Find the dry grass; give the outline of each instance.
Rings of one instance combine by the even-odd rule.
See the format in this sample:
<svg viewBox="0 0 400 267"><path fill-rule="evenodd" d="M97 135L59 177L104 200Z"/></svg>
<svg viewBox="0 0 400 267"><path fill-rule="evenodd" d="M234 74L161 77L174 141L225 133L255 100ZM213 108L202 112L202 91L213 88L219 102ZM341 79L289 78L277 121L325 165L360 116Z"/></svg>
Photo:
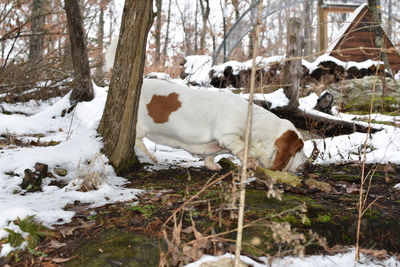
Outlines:
<svg viewBox="0 0 400 267"><path fill-rule="evenodd" d="M84 192L92 190L97 190L103 183L107 183L107 178L105 174L105 164L101 154L97 153L92 160L88 162L81 165L81 163L79 160L78 166L78 170L73 182L73 185L80 185L78 190ZM99 171L97 162L101 164L101 167Z"/></svg>

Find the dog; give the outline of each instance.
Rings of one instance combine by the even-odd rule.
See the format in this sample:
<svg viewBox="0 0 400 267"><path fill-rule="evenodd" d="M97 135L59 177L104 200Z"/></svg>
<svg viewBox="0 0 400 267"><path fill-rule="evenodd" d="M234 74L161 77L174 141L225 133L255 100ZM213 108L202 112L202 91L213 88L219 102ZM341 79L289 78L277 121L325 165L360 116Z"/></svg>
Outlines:
<svg viewBox="0 0 400 267"><path fill-rule="evenodd" d="M224 92L197 90L167 81L152 79L144 79L141 92L136 130L136 146L155 162L158 162L154 155L148 151L142 140L144 136L156 143L176 148L180 148L198 156L205 157L205 166L211 170L220 170L221 166L214 162L214 156L223 153L231 153L243 161L244 140L245 128L247 117L248 102L235 94ZM290 121L278 117L272 113L254 104L253 113L251 135L249 150L249 161L253 168L259 164L266 169L295 172L306 160L303 148L304 144L301 135Z"/></svg>

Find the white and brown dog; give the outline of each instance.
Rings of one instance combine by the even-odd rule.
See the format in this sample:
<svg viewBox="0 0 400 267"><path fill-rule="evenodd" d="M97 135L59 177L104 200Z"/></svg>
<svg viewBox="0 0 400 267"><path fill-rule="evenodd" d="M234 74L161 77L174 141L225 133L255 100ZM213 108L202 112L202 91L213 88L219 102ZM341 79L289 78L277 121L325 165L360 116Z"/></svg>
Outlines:
<svg viewBox="0 0 400 267"><path fill-rule="evenodd" d="M176 148L181 148L195 155L205 156L205 164L208 169L219 170L221 166L213 161L215 155L228 152L243 159L244 139L248 102L237 95L220 92L194 90L185 86L161 80L149 79L143 79L136 132L136 145L155 162L156 158L147 149L141 140L146 137L156 143ZM260 107L255 105L253 111L251 138L249 153L252 160L257 162L265 168L273 170L296 171L306 160L303 150L303 142L301 136L292 123L287 120L279 118L272 113Z"/></svg>

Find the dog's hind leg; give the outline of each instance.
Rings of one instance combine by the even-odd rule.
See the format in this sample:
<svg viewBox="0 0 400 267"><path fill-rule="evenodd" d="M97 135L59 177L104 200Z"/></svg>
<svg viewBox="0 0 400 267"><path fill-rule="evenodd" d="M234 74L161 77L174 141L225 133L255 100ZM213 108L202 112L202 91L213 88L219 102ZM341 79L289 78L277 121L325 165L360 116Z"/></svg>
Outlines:
<svg viewBox="0 0 400 267"><path fill-rule="evenodd" d="M155 163L159 162L158 161L156 157L150 152L148 150L144 143L143 143L141 138L136 138L135 143L136 147L138 148L143 152Z"/></svg>

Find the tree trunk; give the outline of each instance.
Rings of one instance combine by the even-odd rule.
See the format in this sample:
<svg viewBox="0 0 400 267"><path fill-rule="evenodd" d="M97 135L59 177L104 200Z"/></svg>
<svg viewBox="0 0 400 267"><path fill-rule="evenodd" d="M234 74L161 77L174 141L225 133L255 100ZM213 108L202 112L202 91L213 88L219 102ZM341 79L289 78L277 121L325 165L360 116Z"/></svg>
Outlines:
<svg viewBox="0 0 400 267"><path fill-rule="evenodd" d="M381 17L378 11L377 7L379 3L377 2L380 0L368 0L368 7L371 13L372 17L372 22L374 34L375 35L374 40L375 45L377 49L381 49L378 52L379 56L379 60L381 60L385 63L386 69L391 76L394 77L391 68L389 64L387 53L384 50L386 47L384 40L384 33L381 27Z"/></svg>
<svg viewBox="0 0 400 267"><path fill-rule="evenodd" d="M45 17L41 15L43 10L43 5L45 0L33 0L32 10L31 31L31 35L29 41L29 51L28 60L30 67L35 67L41 59L43 54L43 42L44 44L43 26L45 21Z"/></svg>
<svg viewBox="0 0 400 267"><path fill-rule="evenodd" d="M303 26L304 30L304 38L305 42L304 49L304 56L308 56L312 54L312 38L311 34L312 28L312 20L311 13L313 2L310 0L308 0L304 2L304 18Z"/></svg>
<svg viewBox="0 0 400 267"><path fill-rule="evenodd" d="M249 39L248 50L249 58L252 58L253 56L253 51L255 35L255 29L253 28L250 33L249 35ZM252 19L251 25L255 25L255 19L257 15L257 8L255 7L250 11L251 13L251 21ZM253 1L250 3L254 4L255 2L255 0L251 0Z"/></svg>
<svg viewBox="0 0 400 267"><path fill-rule="evenodd" d="M387 33L389 37L389 38L393 38L392 34L393 32L393 24L392 26L393 21L392 14L393 16L392 5L392 0L388 0L388 22L387 20L388 25L387 29Z"/></svg>
<svg viewBox="0 0 400 267"><path fill-rule="evenodd" d="M80 14L79 1L77 0L65 0L65 7L67 18L68 28L70 40L71 48L72 59L74 71L75 85L71 95L71 100L78 102L81 101L88 101L92 100L94 96L91 79L90 72L86 43L81 13Z"/></svg>
<svg viewBox="0 0 400 267"><path fill-rule="evenodd" d="M231 1L233 6L234 6L235 16L235 20L238 20L240 15L239 6L239 0L233 0Z"/></svg>
<svg viewBox="0 0 400 267"><path fill-rule="evenodd" d="M183 30L184 38L185 42L186 50L184 54L186 55L190 55L192 52L192 46L190 40L189 33L190 29L187 28L186 21L186 17L184 13L185 9L183 12L177 0L176 1L176 5L179 12ZM186 5L185 8L186 10Z"/></svg>
<svg viewBox="0 0 400 267"><path fill-rule="evenodd" d="M114 66L106 104L101 122L98 131L102 136L104 141L103 152L109 157L109 161L113 166L118 174L125 173L134 168L136 161L134 150L136 130L137 113L145 61L145 56L147 37L148 33L153 21L153 0L125 0L118 44Z"/></svg>
<svg viewBox="0 0 400 267"><path fill-rule="evenodd" d="M284 89L285 94L290 101L289 106L290 108L297 109L298 105L298 101L300 85L300 80L302 72L302 64L301 60L302 54L302 46L303 40L300 28L301 24L299 18L291 18L289 20L287 32L288 33L287 44L287 61L285 65L284 72L284 77L283 79L285 84Z"/></svg>
<svg viewBox="0 0 400 267"><path fill-rule="evenodd" d="M210 12L209 1L210 0L205 0L205 2L206 6L204 8L203 0L199 0L200 2L202 17L202 28L200 38L200 49L201 53L204 53L205 51L205 37L207 29L207 21L209 17Z"/></svg>
<svg viewBox="0 0 400 267"><path fill-rule="evenodd" d="M96 66L95 82L99 85L101 86L105 86L104 79L104 70L103 72L104 64L104 55L103 51L104 41L104 23L105 25L104 16L104 7L105 9L104 3L103 5L104 0L102 0L99 7L100 9L99 20L98 25L97 40L96 40L98 52Z"/></svg>
<svg viewBox="0 0 400 267"><path fill-rule="evenodd" d="M195 16L194 25L194 32L195 30L194 39L194 50L195 54L197 54L199 49L198 48L198 1L196 0Z"/></svg>
<svg viewBox="0 0 400 267"><path fill-rule="evenodd" d="M155 60L155 65L158 66L160 65L161 45L161 29L162 23L161 19L162 11L162 0L156 0L156 9L157 7L156 14L156 18L155 37L155 46L156 51Z"/></svg>
<svg viewBox="0 0 400 267"><path fill-rule="evenodd" d="M167 51L169 39L169 30L171 14L171 1L173 0L169 0L168 8L167 21L167 25L165 39L163 51L163 67L165 67L167 56Z"/></svg>

